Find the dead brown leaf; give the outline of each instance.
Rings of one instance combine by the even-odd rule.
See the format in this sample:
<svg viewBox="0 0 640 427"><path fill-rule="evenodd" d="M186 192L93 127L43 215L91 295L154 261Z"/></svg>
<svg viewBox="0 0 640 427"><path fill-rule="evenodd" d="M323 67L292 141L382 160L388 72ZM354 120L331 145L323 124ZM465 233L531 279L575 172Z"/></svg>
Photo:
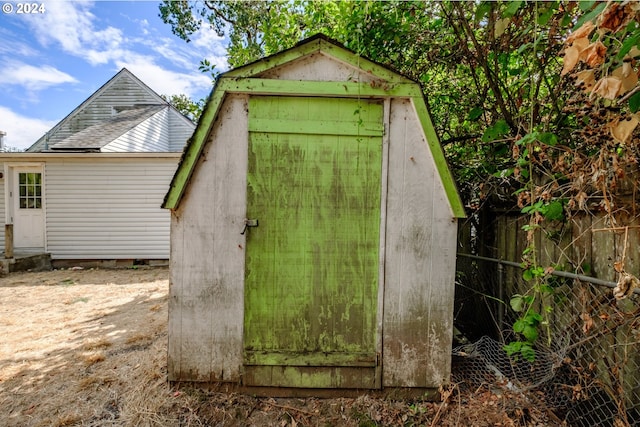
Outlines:
<svg viewBox="0 0 640 427"><path fill-rule="evenodd" d="M571 46L565 49L565 53L563 63L563 68L561 72L563 76L572 71L577 64L580 58L580 52L578 48L573 46Z"/></svg>
<svg viewBox="0 0 640 427"><path fill-rule="evenodd" d="M630 119L626 120L622 120L616 119L609 124L611 134L615 140L622 143L626 142L629 138L637 126L640 122L634 114Z"/></svg>
<svg viewBox="0 0 640 427"><path fill-rule="evenodd" d="M638 77L636 72L633 69L630 63L625 62L623 65L615 69L611 74L614 77L618 77L621 81L621 88L618 95L622 95L635 87L638 81Z"/></svg>
<svg viewBox="0 0 640 427"><path fill-rule="evenodd" d="M565 43L570 46L576 39L584 38L588 37L595 28L595 26L592 21L587 21L577 30L568 36Z"/></svg>
<svg viewBox="0 0 640 427"><path fill-rule="evenodd" d="M600 65L604 62L605 55L607 50L605 45L602 42L598 41L589 45L585 49L580 52L580 58L585 62L591 67L596 67Z"/></svg>
<svg viewBox="0 0 640 427"><path fill-rule="evenodd" d="M617 32L629 22L634 15L632 10L628 3L625 5L618 2L610 2L602 13L598 16L597 23L598 29L602 31L609 30L607 31Z"/></svg>
<svg viewBox="0 0 640 427"><path fill-rule="evenodd" d="M616 98L622 87L622 83L620 79L616 77L604 77L597 82L593 88L592 92L606 99L612 100Z"/></svg>
<svg viewBox="0 0 640 427"><path fill-rule="evenodd" d="M576 80L576 85L579 85L583 90L587 92L591 92L591 91L595 85L595 74L594 70L585 70L579 72L575 74Z"/></svg>
<svg viewBox="0 0 640 427"><path fill-rule="evenodd" d="M582 329L583 333L588 334L589 332L593 327L593 321L590 315L588 315L590 314L585 312L580 315L580 318L584 321Z"/></svg>

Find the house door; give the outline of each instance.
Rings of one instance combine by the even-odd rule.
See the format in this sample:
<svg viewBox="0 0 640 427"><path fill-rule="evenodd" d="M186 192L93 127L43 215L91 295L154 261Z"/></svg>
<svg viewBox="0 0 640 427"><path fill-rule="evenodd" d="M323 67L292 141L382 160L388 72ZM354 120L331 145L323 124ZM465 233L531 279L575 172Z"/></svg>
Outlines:
<svg viewBox="0 0 640 427"><path fill-rule="evenodd" d="M257 227L247 228L245 285L244 350L244 385L316 388L380 388L380 349L377 324L379 261L383 108L381 103L345 99L283 97L251 97L249 105L249 134L247 208L248 219L258 219Z"/></svg>
<svg viewBox="0 0 640 427"><path fill-rule="evenodd" d="M13 169L13 184L12 197L14 201L13 212L13 217L14 247L17 249L44 249L44 220L43 197L43 175L41 167L17 167Z"/></svg>

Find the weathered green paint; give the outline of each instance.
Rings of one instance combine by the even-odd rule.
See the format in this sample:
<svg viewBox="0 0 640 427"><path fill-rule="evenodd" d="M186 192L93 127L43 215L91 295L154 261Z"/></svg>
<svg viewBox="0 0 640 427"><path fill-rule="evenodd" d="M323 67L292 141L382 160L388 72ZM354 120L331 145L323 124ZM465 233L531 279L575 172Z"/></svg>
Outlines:
<svg viewBox="0 0 640 427"><path fill-rule="evenodd" d="M297 95L345 97L406 97L421 96L421 89L416 83L398 83L378 82L366 83L346 81L342 82L326 81L296 81L254 78L239 78L235 79L226 77L221 81L220 88L229 92L240 93Z"/></svg>
<svg viewBox="0 0 640 427"><path fill-rule="evenodd" d="M376 367L378 362L376 355L371 353L341 353L337 352L327 353L294 353L290 351L286 352L258 352L252 351L245 354L244 365L263 365L286 366L340 366L363 367Z"/></svg>
<svg viewBox="0 0 640 427"><path fill-rule="evenodd" d="M423 97L424 96L420 95L412 99L415 109L424 132L438 171L443 183L444 188L454 217L459 218L465 218L466 214L454 180L449 168L441 145L435 131Z"/></svg>
<svg viewBox="0 0 640 427"><path fill-rule="evenodd" d="M342 366L346 364L376 366L376 315L377 311L381 181L382 130L372 137L364 131L382 123L382 103L345 99L282 97L251 97L249 105L250 138L247 186L247 217L259 219L259 226L248 231L246 255L244 342L246 363L298 365ZM316 121L330 128L352 121L361 124L349 134L331 135L304 133L266 132L254 124L286 120L302 123ZM313 387L325 381L332 371L319 368L315 375L294 376L303 382L287 385L293 387Z"/></svg>
<svg viewBox="0 0 640 427"><path fill-rule="evenodd" d="M334 97L407 97L412 99L423 128L455 217L462 218L466 216L458 192L427 110L420 86L416 83L384 67L358 55L321 37L314 37L295 47L239 68L227 72L221 75L207 104L194 134L189 142L162 206L168 209L177 208L215 121L222 102L228 93L236 93L281 95L296 95ZM297 81L260 78L260 74L279 66L295 61L313 53L321 53L335 58L371 74L374 78L381 79L376 83Z"/></svg>
<svg viewBox="0 0 640 427"><path fill-rule="evenodd" d="M243 379L246 385L269 384L273 387L280 387L324 389L372 389L379 388L375 374L373 369L364 369L356 367L327 367L320 370L314 367L282 366L246 366ZM292 386L292 384L304 384L304 386Z"/></svg>

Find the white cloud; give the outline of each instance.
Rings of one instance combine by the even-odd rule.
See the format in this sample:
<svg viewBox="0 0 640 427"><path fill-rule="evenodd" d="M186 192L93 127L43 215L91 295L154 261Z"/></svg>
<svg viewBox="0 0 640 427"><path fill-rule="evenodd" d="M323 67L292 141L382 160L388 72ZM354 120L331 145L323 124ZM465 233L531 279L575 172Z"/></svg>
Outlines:
<svg viewBox="0 0 640 427"><path fill-rule="evenodd" d="M43 14L30 16L28 23L31 27L37 40L44 46L48 46L53 43L58 44L67 53L83 58L93 65L104 64L118 57L121 53L121 47L125 40L121 30L110 26L103 29L97 29L94 24L96 17L89 11L94 3L83 1L54 1L47 4L47 13Z"/></svg>
<svg viewBox="0 0 640 427"><path fill-rule="evenodd" d="M55 125L54 121L35 119L22 116L5 107L0 106L0 130L7 132L4 140L6 146L25 149L30 146Z"/></svg>
<svg viewBox="0 0 640 427"><path fill-rule="evenodd" d="M212 83L210 78L201 73L191 74L175 72L165 69L154 63L152 58L141 55L129 55L126 59L115 61L118 69L125 67L129 70L146 84L159 94L184 94L191 97L198 93L203 91L208 92L212 87Z"/></svg>
<svg viewBox="0 0 640 427"><path fill-rule="evenodd" d="M218 36L216 31L205 25L191 37L191 44L196 47L203 58L207 58L212 64L215 64L217 70L221 72L228 70L227 53L226 48L227 41L225 38Z"/></svg>
<svg viewBox="0 0 640 427"><path fill-rule="evenodd" d="M23 86L29 92L41 90L53 86L66 83L74 83L78 81L70 75L50 66L33 66L17 61L8 61L3 66L3 71L0 75L0 85L16 85Z"/></svg>

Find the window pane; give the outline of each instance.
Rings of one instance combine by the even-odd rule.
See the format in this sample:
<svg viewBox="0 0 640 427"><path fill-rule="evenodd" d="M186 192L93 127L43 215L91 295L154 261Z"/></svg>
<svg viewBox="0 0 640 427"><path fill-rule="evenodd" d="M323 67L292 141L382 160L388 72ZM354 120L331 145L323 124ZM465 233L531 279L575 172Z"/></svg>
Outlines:
<svg viewBox="0 0 640 427"><path fill-rule="evenodd" d="M21 185L26 183L26 174L24 173L19 173L19 184L21 184Z"/></svg>

